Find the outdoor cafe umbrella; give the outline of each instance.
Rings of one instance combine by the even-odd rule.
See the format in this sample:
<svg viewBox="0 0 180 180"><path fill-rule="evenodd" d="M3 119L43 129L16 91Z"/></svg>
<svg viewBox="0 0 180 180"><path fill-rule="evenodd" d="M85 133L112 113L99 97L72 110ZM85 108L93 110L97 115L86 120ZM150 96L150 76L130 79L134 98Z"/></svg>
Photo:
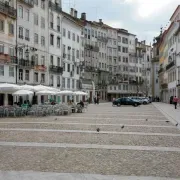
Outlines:
<svg viewBox="0 0 180 180"><path fill-rule="evenodd" d="M17 90L21 89L19 88L21 87L15 84L3 83L1 84L0 85L0 92L4 92L4 93L17 91Z"/></svg>
<svg viewBox="0 0 180 180"><path fill-rule="evenodd" d="M73 93L76 95L80 95L85 96L89 94L86 93L81 91L77 91Z"/></svg>
<svg viewBox="0 0 180 180"><path fill-rule="evenodd" d="M74 95L76 94L72 91L65 90L63 91L57 92L57 95Z"/></svg>
<svg viewBox="0 0 180 180"><path fill-rule="evenodd" d="M20 96L33 95L33 92L28 90L19 90L17 91L11 95L15 96Z"/></svg>
<svg viewBox="0 0 180 180"><path fill-rule="evenodd" d="M44 91L39 91L35 94L40 95L56 95L56 92L47 90L42 90Z"/></svg>
<svg viewBox="0 0 180 180"><path fill-rule="evenodd" d="M26 85L19 86L24 90L33 91L34 93L35 87L36 86L33 86L25 84Z"/></svg>

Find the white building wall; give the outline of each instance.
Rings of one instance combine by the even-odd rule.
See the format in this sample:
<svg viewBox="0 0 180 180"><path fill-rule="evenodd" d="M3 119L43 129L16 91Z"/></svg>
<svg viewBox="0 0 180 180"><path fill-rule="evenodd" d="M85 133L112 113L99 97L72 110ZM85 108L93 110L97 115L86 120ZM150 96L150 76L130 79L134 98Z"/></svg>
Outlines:
<svg viewBox="0 0 180 180"><path fill-rule="evenodd" d="M65 87L63 84L62 88L64 89L75 90L79 89L78 82L79 84L80 72L79 64L80 60L80 54L81 48L82 50L80 39L81 41L81 27L75 23L68 19L64 17L62 21L62 28L66 30L66 36L62 36L62 43L63 47L65 45L66 50L65 51L66 56L67 57L63 58L63 67L66 67L64 68L63 77L63 82L65 79ZM70 33L70 40L68 37L68 30ZM75 42L73 39L73 32L75 35ZM77 49L79 52L79 57L77 57ZM72 51L74 48L74 58L72 52ZM70 81L70 85L68 85L68 78ZM77 37L79 37L79 42L77 42ZM68 69L68 64L70 67L69 71ZM70 59L68 59L68 54L70 57ZM73 85L73 80L74 82L74 88ZM74 66L74 70L73 72L73 68Z"/></svg>

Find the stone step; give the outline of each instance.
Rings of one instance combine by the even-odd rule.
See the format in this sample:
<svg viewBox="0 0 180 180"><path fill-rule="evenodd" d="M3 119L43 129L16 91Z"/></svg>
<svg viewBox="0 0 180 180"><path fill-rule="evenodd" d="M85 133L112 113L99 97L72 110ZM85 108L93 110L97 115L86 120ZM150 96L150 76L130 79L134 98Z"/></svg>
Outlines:
<svg viewBox="0 0 180 180"><path fill-rule="evenodd" d="M10 130L1 130L1 132L0 141L11 142L24 142L55 143L62 143L85 144L89 144L116 145L139 146L148 146L171 147L180 147L180 134L174 134L166 133L162 134L158 133L141 133L137 132L135 133L129 132L102 132L98 133L95 131L80 131L56 130L38 129L40 130L34 129L29 129L29 131L26 129L12 130L8 129Z"/></svg>
<svg viewBox="0 0 180 180"><path fill-rule="evenodd" d="M57 123L17 123L13 124L7 123L0 123L0 128L20 128L25 129L23 128L32 129L47 129L74 130L93 131L94 131L98 128L100 128L101 131L107 131L126 132L136 132L155 133L175 133L180 134L180 130L175 126L162 126L142 125L134 125L114 124L101 124L97 123L93 124L81 123L82 124L68 123L69 124L65 123L61 124ZM124 126L123 130L122 127L122 126Z"/></svg>
<svg viewBox="0 0 180 180"><path fill-rule="evenodd" d="M180 153L178 152L149 151L139 150L118 150L96 149L67 148L36 147L22 147L4 146L0 146L1 158L0 169L3 171L8 171L12 170L17 171L37 171L41 172L76 173L98 174L109 175L119 175L128 176L132 175L137 176L153 176L170 178L179 178L180 176L179 166L180 160Z"/></svg>

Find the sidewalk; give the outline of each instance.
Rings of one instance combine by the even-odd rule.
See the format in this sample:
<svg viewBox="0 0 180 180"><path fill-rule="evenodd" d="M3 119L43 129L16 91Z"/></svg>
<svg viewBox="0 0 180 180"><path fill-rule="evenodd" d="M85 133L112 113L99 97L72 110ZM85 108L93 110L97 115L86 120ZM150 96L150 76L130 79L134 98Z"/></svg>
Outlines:
<svg viewBox="0 0 180 180"><path fill-rule="evenodd" d="M180 107L178 103L177 108L178 109L175 109L173 104L169 104L158 102L153 102L152 104L166 116L173 124L177 124L178 122L180 128Z"/></svg>

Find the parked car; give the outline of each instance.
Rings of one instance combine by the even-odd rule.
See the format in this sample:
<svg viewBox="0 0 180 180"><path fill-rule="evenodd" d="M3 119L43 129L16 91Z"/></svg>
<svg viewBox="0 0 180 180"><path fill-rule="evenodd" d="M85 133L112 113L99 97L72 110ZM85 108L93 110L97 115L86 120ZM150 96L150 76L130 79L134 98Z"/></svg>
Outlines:
<svg viewBox="0 0 180 180"><path fill-rule="evenodd" d="M134 100L140 102L140 104L143 104L143 102L141 98L139 97L129 97L129 98Z"/></svg>
<svg viewBox="0 0 180 180"><path fill-rule="evenodd" d="M136 107L137 106L141 105L141 103L140 102L130 98L125 97L127 98L122 98L116 99L113 103L113 105L119 106L124 105L131 105Z"/></svg>
<svg viewBox="0 0 180 180"><path fill-rule="evenodd" d="M145 105L150 103L149 98L143 97L141 98L142 104L144 104Z"/></svg>

